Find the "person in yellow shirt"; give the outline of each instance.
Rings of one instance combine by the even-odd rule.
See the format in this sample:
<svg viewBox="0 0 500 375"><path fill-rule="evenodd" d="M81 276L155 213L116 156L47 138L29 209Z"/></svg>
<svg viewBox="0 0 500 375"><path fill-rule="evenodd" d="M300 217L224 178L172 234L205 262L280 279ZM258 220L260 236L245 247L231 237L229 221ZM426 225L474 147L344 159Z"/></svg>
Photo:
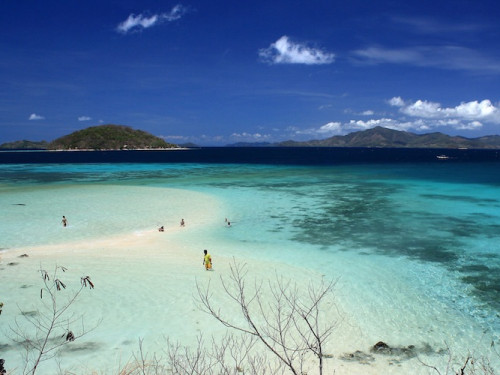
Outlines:
<svg viewBox="0 0 500 375"><path fill-rule="evenodd" d="M204 257L203 264L205 265L205 269L207 270L211 270L212 268L212 260L210 255L206 249L204 251Z"/></svg>

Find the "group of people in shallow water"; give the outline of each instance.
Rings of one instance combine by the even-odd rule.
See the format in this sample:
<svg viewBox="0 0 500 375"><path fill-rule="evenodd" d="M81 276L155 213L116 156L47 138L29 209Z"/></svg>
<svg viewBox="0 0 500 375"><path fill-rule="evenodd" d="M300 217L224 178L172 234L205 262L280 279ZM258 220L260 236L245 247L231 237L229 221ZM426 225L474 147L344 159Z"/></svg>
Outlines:
<svg viewBox="0 0 500 375"><path fill-rule="evenodd" d="M212 270L212 262L211 255L207 252L209 251L205 249L206 250L203 250L204 254L203 261L203 266L204 264L206 270ZM66 227L68 223L67 218L63 215L62 219L62 223L63 227ZM181 227L185 227L185 223L184 219L181 219L180 224ZM158 227L158 231L163 232L165 231L164 226ZM225 221L228 226L231 226L230 222L226 217Z"/></svg>
<svg viewBox="0 0 500 375"><path fill-rule="evenodd" d="M160 232L164 232L165 231L164 226L162 226L158 228L159 233ZM184 219L181 219L180 226L183 227L185 226L185 222Z"/></svg>

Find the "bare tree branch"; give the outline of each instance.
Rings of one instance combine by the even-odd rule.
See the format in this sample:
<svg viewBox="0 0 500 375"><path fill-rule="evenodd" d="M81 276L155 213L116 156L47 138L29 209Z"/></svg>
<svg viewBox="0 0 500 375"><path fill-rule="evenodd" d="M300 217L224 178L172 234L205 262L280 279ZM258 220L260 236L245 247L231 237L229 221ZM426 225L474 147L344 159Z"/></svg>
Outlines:
<svg viewBox="0 0 500 375"><path fill-rule="evenodd" d="M52 276L46 270L40 269L43 286L40 292L42 307L31 314L25 313L18 307L24 319L32 328L29 330L16 319L14 325L10 327L13 341L20 343L25 348L25 362L23 374L35 374L41 363L57 356L59 349L65 345L82 337L90 331L85 328L82 317L69 312L70 307L75 303L85 286L83 285L63 303L59 303L59 293L64 293L66 285L58 276L59 271L66 272L67 268L56 265ZM75 334L71 328L81 319L81 329Z"/></svg>
<svg viewBox="0 0 500 375"><path fill-rule="evenodd" d="M317 286L310 284L305 298L302 297L296 284L291 283L276 275L275 280L267 282L267 288L264 292L262 281L256 284L253 291L247 291L245 279L247 272L246 266L237 263L233 260L230 266L229 282L221 278L222 289L232 302L241 310L241 319L226 318L221 310L213 305L211 299L210 282L205 289L197 283L198 296L203 310L227 327L256 338L293 374L297 375L303 373L306 359L312 354L318 361L319 375L323 373L324 344L331 335L335 326L335 322L322 322L323 313L320 307L328 295L332 293L334 282ZM258 359L254 359L253 364L258 363ZM240 323L242 317L245 325Z"/></svg>

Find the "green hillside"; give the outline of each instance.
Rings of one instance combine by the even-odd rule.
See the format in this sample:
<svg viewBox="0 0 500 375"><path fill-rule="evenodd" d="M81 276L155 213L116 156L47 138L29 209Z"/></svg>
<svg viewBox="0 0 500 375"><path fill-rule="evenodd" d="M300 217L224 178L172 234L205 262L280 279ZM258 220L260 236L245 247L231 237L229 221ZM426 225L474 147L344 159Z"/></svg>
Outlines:
<svg viewBox="0 0 500 375"><path fill-rule="evenodd" d="M61 137L49 143L48 149L61 149L65 150L72 149L108 150L125 149L143 149L174 148L178 146L165 142L164 140L149 133L126 126L109 124L99 126L91 127L71 133L71 134Z"/></svg>

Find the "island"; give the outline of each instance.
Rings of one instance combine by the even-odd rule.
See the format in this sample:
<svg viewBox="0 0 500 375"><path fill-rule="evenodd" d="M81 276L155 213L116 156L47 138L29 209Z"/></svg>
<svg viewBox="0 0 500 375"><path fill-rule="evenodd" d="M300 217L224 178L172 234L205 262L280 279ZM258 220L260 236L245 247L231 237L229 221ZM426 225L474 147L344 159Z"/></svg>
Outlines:
<svg viewBox="0 0 500 375"><path fill-rule="evenodd" d="M44 142L20 141L2 144L0 148L5 149L35 149L58 150L127 150L150 149L165 149L178 148L179 146L169 143L162 139L142 130L137 130L130 127L122 125L107 124L98 126L89 127L58 138L50 142Z"/></svg>

